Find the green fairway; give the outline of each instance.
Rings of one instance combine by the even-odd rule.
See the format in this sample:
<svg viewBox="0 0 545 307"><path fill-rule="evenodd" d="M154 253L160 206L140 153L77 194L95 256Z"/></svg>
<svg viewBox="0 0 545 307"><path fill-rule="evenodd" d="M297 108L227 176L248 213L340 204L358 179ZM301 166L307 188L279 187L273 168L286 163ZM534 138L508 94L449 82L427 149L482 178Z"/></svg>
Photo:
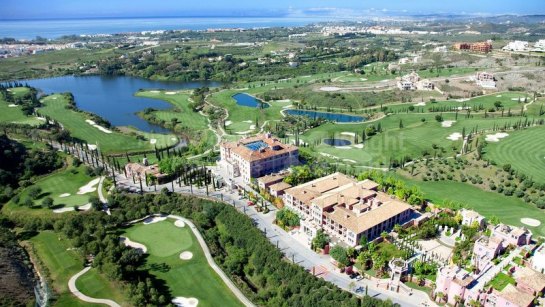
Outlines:
<svg viewBox="0 0 545 307"><path fill-rule="evenodd" d="M545 127L535 127L520 131L510 132L508 137L502 139L498 142L490 142L486 147L486 152L485 157L497 163L498 165L511 164L515 170L523 173L538 182L545 183Z"/></svg>
<svg viewBox="0 0 545 307"><path fill-rule="evenodd" d="M50 197L53 199L55 208L60 207L68 207L81 206L87 204L90 196L97 196L96 188L98 187L98 178L89 176L85 172L86 166L82 164L78 167L70 166L38 180L33 186L37 186L42 189L41 193L35 201L35 205L40 205L45 197ZM78 194L80 188L89 184L93 179L97 183L89 187L95 190L82 194ZM23 200L28 196L28 192L33 188L29 187L22 192L20 199Z"/></svg>
<svg viewBox="0 0 545 307"><path fill-rule="evenodd" d="M95 304L91 304L83 302L78 299L69 292L68 285L68 279L83 269L83 258L79 256L75 250L69 249L72 247L69 241L51 231L44 231L29 240L32 244L37 255L49 273L49 277L52 282L51 286L58 295L56 298L55 306L98 306ZM77 282L78 288L82 283L86 283L83 288L78 289L86 295L104 298L116 299L120 303L124 303L124 297L119 288L114 285L94 269L81 277Z"/></svg>
<svg viewBox="0 0 545 307"><path fill-rule="evenodd" d="M8 123L25 124L33 126L37 126L44 122L43 121L33 116L26 116L22 111L20 106L16 106L12 105L4 100L0 99L0 123ZM21 87L23 88L14 88L8 89L15 97L24 95L28 92L28 88Z"/></svg>
<svg viewBox="0 0 545 307"><path fill-rule="evenodd" d="M141 150L151 150L155 147L150 141L155 138L157 147L162 147L175 144L178 140L172 135L168 135L139 132L146 140L138 140L135 135L130 135L114 131L107 133L102 131L86 122L87 116L83 113L77 112L66 108L67 102L63 95L52 95L41 100L45 106L39 109L40 113L50 117L61 123L74 137L84 140L90 144L98 144L98 148L107 153L121 152Z"/></svg>
<svg viewBox="0 0 545 307"><path fill-rule="evenodd" d="M497 216L501 222L511 225L528 227L535 235L545 236L545 212L542 210L515 197L508 197L496 192L487 192L480 189L464 183L449 181L429 182L421 182L402 178L421 188L426 198L439 205L443 205L445 201L453 201L460 204L466 208L472 208L489 219L493 216ZM541 225L537 227L532 227L521 223L521 218L532 218L540 221Z"/></svg>
<svg viewBox="0 0 545 307"><path fill-rule="evenodd" d="M142 223L137 224L126 230L126 236L132 240L144 244L148 249L149 256L146 260L152 274L165 281L170 290L173 297L195 298L199 300L199 306L217 306L218 302L223 306L241 306L241 304L219 277L209 266L200 245L187 225L181 228L175 226L173 220L168 220L146 225ZM194 254L191 260L181 260L179 256L182 251L189 251ZM165 264L168 269L164 269Z"/></svg>

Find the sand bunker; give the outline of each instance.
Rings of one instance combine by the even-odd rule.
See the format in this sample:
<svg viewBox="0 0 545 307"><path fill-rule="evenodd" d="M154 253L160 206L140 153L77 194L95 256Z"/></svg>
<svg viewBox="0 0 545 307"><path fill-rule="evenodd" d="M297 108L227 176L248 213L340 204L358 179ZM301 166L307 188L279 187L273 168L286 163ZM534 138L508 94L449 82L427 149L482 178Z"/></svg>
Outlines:
<svg viewBox="0 0 545 307"><path fill-rule="evenodd" d="M46 121L46 118L42 117L38 117L37 115L36 119L43 121Z"/></svg>
<svg viewBox="0 0 545 307"><path fill-rule="evenodd" d="M517 98L513 98L510 100L514 101L518 101L523 99Z"/></svg>
<svg viewBox="0 0 545 307"><path fill-rule="evenodd" d="M87 193L94 192L96 191L96 187L93 187L98 184L100 180L100 178L95 178L97 179L94 179L84 186L80 187L78 192L77 193L77 194L82 195Z"/></svg>
<svg viewBox="0 0 545 307"><path fill-rule="evenodd" d="M455 132L457 133L452 133L451 135L446 138L453 141L456 141L462 138L462 135L463 134Z"/></svg>
<svg viewBox="0 0 545 307"><path fill-rule="evenodd" d="M180 254L180 259L183 260L188 260L192 259L193 255L192 252L186 251L185 251Z"/></svg>
<svg viewBox="0 0 545 307"><path fill-rule="evenodd" d="M232 121L229 120L225 122L225 126L228 126L232 124Z"/></svg>
<svg viewBox="0 0 545 307"><path fill-rule="evenodd" d="M177 297L171 301L175 306L182 307L193 307L197 306L199 301L195 298Z"/></svg>
<svg viewBox="0 0 545 307"><path fill-rule="evenodd" d="M343 159L344 162L355 163L357 163L357 161L349 159Z"/></svg>
<svg viewBox="0 0 545 307"><path fill-rule="evenodd" d="M160 91L156 90L151 90L150 93L160 93Z"/></svg>
<svg viewBox="0 0 545 307"><path fill-rule="evenodd" d="M340 149L351 149L351 146L335 146L335 148Z"/></svg>
<svg viewBox="0 0 545 307"><path fill-rule="evenodd" d="M360 78L361 81L367 81L369 79L364 78Z"/></svg>
<svg viewBox="0 0 545 307"><path fill-rule="evenodd" d="M87 118L86 122L96 128L105 133L109 133L108 134L112 133L112 131L97 124L92 120L88 119Z"/></svg>
<svg viewBox="0 0 545 307"><path fill-rule="evenodd" d="M355 137L356 135L356 133L352 132L341 132L341 135L345 135Z"/></svg>
<svg viewBox="0 0 545 307"><path fill-rule="evenodd" d="M325 87L321 87L320 90L322 91L331 92L335 91L339 91L341 89L338 87L331 87L327 86Z"/></svg>
<svg viewBox="0 0 545 307"><path fill-rule="evenodd" d="M87 204L82 206L80 206L79 205L78 210L87 211L91 209L92 204L90 203Z"/></svg>
<svg viewBox="0 0 545 307"><path fill-rule="evenodd" d="M452 126L456 121L450 120L446 120L447 121L443 121L441 124L442 127L446 127L447 128Z"/></svg>
<svg viewBox="0 0 545 307"><path fill-rule="evenodd" d="M251 125L250 128L252 130L256 128L256 126L255 125Z"/></svg>
<svg viewBox="0 0 545 307"><path fill-rule="evenodd" d="M357 145L353 145L353 147L360 149L361 149L365 146L362 144L355 144Z"/></svg>
<svg viewBox="0 0 545 307"><path fill-rule="evenodd" d="M97 145L92 144L88 144L87 146L89 150L95 150L97 149Z"/></svg>
<svg viewBox="0 0 545 307"><path fill-rule="evenodd" d="M169 92L165 92L166 95L175 95L176 93L177 92L170 91Z"/></svg>
<svg viewBox="0 0 545 307"><path fill-rule="evenodd" d="M541 222L538 220L531 218L522 218L520 219L521 223L522 223L529 226L534 227L540 226Z"/></svg>
<svg viewBox="0 0 545 307"><path fill-rule="evenodd" d="M250 120L242 121L245 123L249 123L250 124L254 122Z"/></svg>
<svg viewBox="0 0 545 307"><path fill-rule="evenodd" d="M253 132L253 128L252 130L248 130L239 132L236 132L236 134L241 135L245 135Z"/></svg>
<svg viewBox="0 0 545 307"><path fill-rule="evenodd" d="M176 220L174 224L176 227L180 227L181 228L185 227L185 222L181 220Z"/></svg>
<svg viewBox="0 0 545 307"><path fill-rule="evenodd" d="M69 196L72 194L68 193L64 193L58 196L61 198L64 198Z"/></svg>
<svg viewBox="0 0 545 307"><path fill-rule="evenodd" d="M471 100L468 98L461 98L463 99L458 99L455 101L460 102L465 102Z"/></svg>
<svg viewBox="0 0 545 307"><path fill-rule="evenodd" d="M485 140L488 142L499 142L500 140L501 139L506 137L510 135L506 133L495 133L497 134L487 135L486 136Z"/></svg>
<svg viewBox="0 0 545 307"><path fill-rule="evenodd" d="M149 217L145 219L143 223L147 225L147 224L151 224L163 221L167 219L168 218L164 216L160 216L158 217Z"/></svg>
<svg viewBox="0 0 545 307"><path fill-rule="evenodd" d="M53 210L53 213L61 213L73 211L76 210L72 207L64 207L66 208L61 208Z"/></svg>
<svg viewBox="0 0 545 307"><path fill-rule="evenodd" d="M128 247L134 248L139 250L143 252L141 253L147 253L147 247L143 244L136 242L130 240L129 238L125 237L120 237L121 243L122 241L124 245Z"/></svg>
<svg viewBox="0 0 545 307"><path fill-rule="evenodd" d="M7 106L13 108L14 107L18 107L18 105L14 104L10 104Z"/></svg>
<svg viewBox="0 0 545 307"><path fill-rule="evenodd" d="M155 139L150 139L150 144L156 144L157 142L157 140Z"/></svg>
<svg viewBox="0 0 545 307"><path fill-rule="evenodd" d="M498 95L495 97L500 98L502 97L502 95Z"/></svg>
<svg viewBox="0 0 545 307"><path fill-rule="evenodd" d="M426 102L420 102L415 104L413 105L415 106L426 106Z"/></svg>

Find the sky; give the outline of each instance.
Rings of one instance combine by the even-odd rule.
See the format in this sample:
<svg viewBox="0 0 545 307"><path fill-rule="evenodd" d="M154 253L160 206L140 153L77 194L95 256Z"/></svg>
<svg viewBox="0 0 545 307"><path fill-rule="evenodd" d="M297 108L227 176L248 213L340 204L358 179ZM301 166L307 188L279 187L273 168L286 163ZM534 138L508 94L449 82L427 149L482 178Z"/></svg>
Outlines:
<svg viewBox="0 0 545 307"><path fill-rule="evenodd" d="M70 18L93 17L138 17L181 16L293 16L302 17L312 15L349 15L380 14L384 15L395 14L426 14L430 13L455 14L545 14L545 0L334 0L212 0L198 1L176 0L28 0L1 0L0 20L34 18Z"/></svg>

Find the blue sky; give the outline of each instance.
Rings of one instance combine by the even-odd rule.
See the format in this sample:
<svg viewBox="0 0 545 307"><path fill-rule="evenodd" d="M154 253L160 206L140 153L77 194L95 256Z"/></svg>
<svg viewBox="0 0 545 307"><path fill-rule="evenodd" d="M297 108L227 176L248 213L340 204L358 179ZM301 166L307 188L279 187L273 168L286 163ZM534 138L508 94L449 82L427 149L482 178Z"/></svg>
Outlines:
<svg viewBox="0 0 545 307"><path fill-rule="evenodd" d="M199 1L177 0L28 0L1 0L0 19L39 18L113 17L150 16L180 16L197 15L201 16L216 15L226 16L237 15L286 15L303 16L317 14L341 15L352 14L356 15L369 13L382 14L415 13L462 13L495 14L511 13L516 14L545 14L545 0L335 0L276 0L272 1L264 0L211 0Z"/></svg>

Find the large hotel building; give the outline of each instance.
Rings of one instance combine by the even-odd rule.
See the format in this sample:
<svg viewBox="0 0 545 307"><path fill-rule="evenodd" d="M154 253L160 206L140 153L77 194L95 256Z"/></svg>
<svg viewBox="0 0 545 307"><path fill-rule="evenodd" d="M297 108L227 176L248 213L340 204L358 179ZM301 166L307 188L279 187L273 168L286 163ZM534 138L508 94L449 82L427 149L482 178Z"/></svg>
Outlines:
<svg viewBox="0 0 545 307"><path fill-rule="evenodd" d="M253 137L246 138L235 142L227 142L220 145L221 163L227 167L230 178L241 177L244 183L249 184L252 178L257 178L283 170L299 163L298 155L299 155L298 147L288 144L284 144L267 133Z"/></svg>
<svg viewBox="0 0 545 307"><path fill-rule="evenodd" d="M321 229L334 239L344 242L347 246L357 246L363 237L370 241L380 236L383 231L389 231L397 224L404 225L411 217L412 209L410 205L384 193L378 191L378 184L370 180L358 181L340 173L335 173L286 190L284 197L284 203L286 207L298 213L301 218L301 227L311 238L315 236L318 230Z"/></svg>

